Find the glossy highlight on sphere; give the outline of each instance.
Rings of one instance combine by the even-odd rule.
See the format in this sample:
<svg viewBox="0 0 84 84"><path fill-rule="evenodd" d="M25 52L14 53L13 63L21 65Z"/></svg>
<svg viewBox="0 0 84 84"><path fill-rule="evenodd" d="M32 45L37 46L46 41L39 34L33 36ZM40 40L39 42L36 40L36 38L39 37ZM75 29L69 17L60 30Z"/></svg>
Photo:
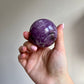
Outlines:
<svg viewBox="0 0 84 84"><path fill-rule="evenodd" d="M29 33L30 31L29 38L28 40L35 45L41 48L50 46L52 44L56 41L57 35L57 29L54 23L51 21L47 19L38 19L40 20L36 20L31 26L30 29Z"/></svg>

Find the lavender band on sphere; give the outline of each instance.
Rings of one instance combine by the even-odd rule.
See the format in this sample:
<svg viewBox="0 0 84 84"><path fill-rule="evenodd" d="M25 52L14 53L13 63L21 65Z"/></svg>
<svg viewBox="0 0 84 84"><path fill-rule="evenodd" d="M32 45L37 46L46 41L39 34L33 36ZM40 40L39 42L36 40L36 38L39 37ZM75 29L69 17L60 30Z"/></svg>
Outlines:
<svg viewBox="0 0 84 84"><path fill-rule="evenodd" d="M56 41L57 37L57 29L54 23L51 21L47 19L38 19L40 20L36 20L31 26L29 31L30 33L29 35L29 39L28 40L35 45L41 48L50 46L52 44Z"/></svg>

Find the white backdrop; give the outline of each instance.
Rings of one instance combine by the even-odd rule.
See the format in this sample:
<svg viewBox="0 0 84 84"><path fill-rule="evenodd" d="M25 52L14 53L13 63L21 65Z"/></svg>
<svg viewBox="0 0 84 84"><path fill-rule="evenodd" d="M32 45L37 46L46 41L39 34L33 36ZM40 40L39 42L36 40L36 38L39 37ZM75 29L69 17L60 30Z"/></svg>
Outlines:
<svg viewBox="0 0 84 84"><path fill-rule="evenodd" d="M34 21L40 18L46 18L51 20L57 25L61 23L63 23L65 24L64 33L65 44L66 52L67 56L69 73L73 80L75 84L84 84L84 0L0 0L0 84L34 84L33 82L26 73L19 63L17 57L19 53L18 50L19 46L23 44L25 41L22 34L23 34L24 31L28 31L30 26L33 22Z"/></svg>

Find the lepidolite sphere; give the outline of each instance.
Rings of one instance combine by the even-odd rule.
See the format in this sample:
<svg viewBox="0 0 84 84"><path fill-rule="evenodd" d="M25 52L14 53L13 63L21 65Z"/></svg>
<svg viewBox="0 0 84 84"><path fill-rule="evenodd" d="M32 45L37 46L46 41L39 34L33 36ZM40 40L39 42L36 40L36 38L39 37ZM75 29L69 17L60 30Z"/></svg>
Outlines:
<svg viewBox="0 0 84 84"><path fill-rule="evenodd" d="M29 38L28 40L35 45L41 48L50 46L52 44L56 41L57 37L57 29L54 23L51 21L47 19L40 19L38 20L37 20L31 25L30 29L29 33L30 31Z"/></svg>

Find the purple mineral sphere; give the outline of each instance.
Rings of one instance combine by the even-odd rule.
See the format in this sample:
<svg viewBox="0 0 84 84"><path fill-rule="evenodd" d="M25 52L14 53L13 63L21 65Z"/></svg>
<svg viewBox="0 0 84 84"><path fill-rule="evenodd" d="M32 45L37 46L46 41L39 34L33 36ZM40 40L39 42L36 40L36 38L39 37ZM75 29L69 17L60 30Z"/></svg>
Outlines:
<svg viewBox="0 0 84 84"><path fill-rule="evenodd" d="M36 45L41 48L50 46L50 45L54 43L57 37L57 29L54 23L51 21L47 19L38 19L40 20L36 20L31 26L30 29L29 33L30 31L29 38L28 40L35 45Z"/></svg>

